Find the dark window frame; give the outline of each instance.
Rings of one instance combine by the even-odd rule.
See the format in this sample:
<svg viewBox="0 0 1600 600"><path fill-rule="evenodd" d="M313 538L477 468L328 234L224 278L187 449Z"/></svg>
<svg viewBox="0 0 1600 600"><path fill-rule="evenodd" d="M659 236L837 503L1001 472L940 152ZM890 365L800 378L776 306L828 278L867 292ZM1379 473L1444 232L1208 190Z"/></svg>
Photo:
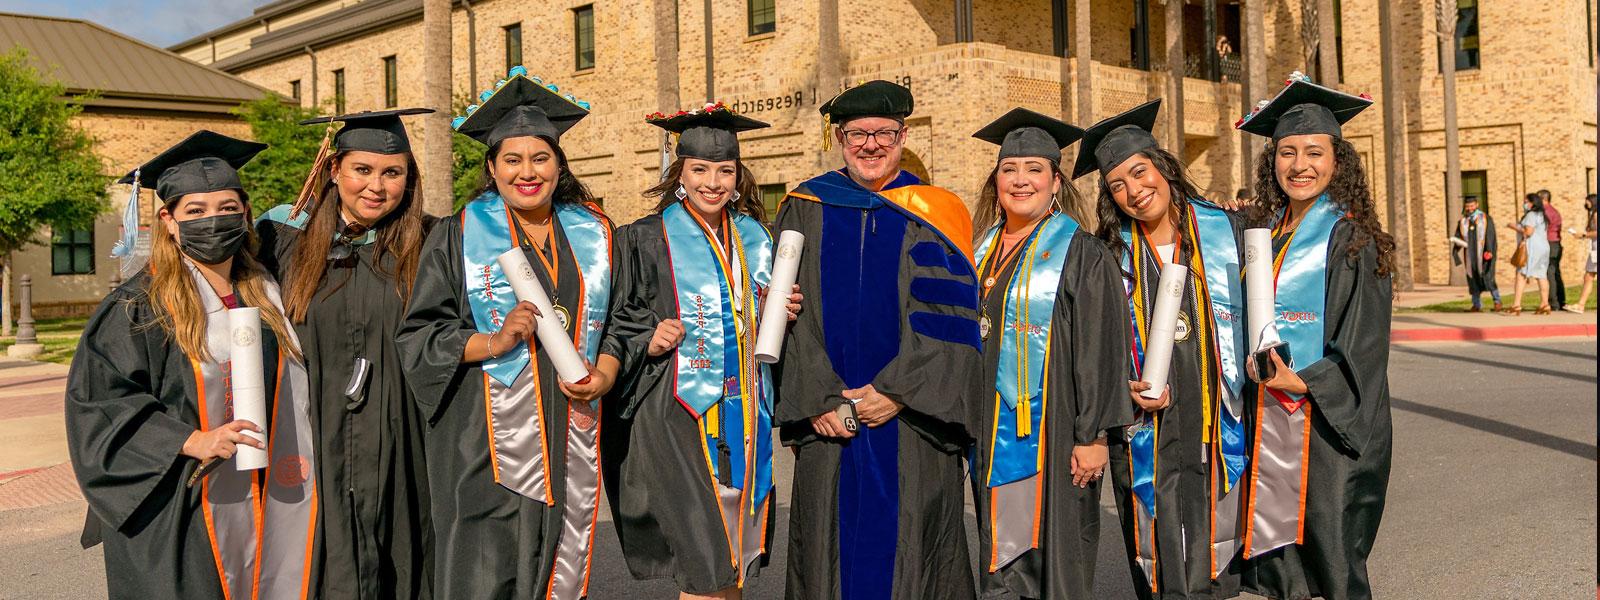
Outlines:
<svg viewBox="0 0 1600 600"><path fill-rule="evenodd" d="M346 86L345 68L332 70L334 81L334 114L346 114Z"/></svg>
<svg viewBox="0 0 1600 600"><path fill-rule="evenodd" d="M398 64L396 55L391 55L383 58L384 76L384 90L385 108L395 108L399 105L398 98Z"/></svg>
<svg viewBox="0 0 1600 600"><path fill-rule="evenodd" d="M776 0L746 0L747 24L747 30L748 36L755 36L773 33L776 29Z"/></svg>
<svg viewBox="0 0 1600 600"><path fill-rule="evenodd" d="M783 199L787 194L789 189L787 183L775 183L773 184L758 184L758 195L762 202L768 224L775 221L778 209Z"/></svg>
<svg viewBox="0 0 1600 600"><path fill-rule="evenodd" d="M505 68L508 72L512 67L523 66L523 49L522 26L520 22L502 26L504 44Z"/></svg>
<svg viewBox="0 0 1600 600"><path fill-rule="evenodd" d="M66 230L64 234L71 239L64 239L63 233L53 232L51 238L51 272L53 276L88 275L95 275L94 231L92 227L88 229ZM65 265L61 264L61 252L65 252ZM81 264L86 261L86 266Z"/></svg>
<svg viewBox="0 0 1600 600"><path fill-rule="evenodd" d="M1460 71L1481 69L1481 13L1478 0L1457 0L1457 19L1452 47L1456 70ZM1463 7L1462 4L1470 4L1470 7ZM1440 56L1441 66L1444 56Z"/></svg>
<svg viewBox="0 0 1600 600"><path fill-rule="evenodd" d="M593 4L573 8L574 54L574 65L576 71L584 71L594 69L596 65L595 36L595 26L594 22L595 8Z"/></svg>
<svg viewBox="0 0 1600 600"><path fill-rule="evenodd" d="M291 96L294 100L298 101L302 99L301 80L297 79L289 82L291 90Z"/></svg>

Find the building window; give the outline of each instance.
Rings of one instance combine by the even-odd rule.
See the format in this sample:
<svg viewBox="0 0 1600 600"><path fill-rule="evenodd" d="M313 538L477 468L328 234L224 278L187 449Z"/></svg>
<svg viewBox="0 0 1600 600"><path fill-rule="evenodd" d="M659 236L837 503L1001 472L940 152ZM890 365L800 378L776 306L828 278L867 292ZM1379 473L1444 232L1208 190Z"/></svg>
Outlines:
<svg viewBox="0 0 1600 600"><path fill-rule="evenodd" d="M776 218L777 212L780 205L787 192L787 185L782 183L777 184L766 184L758 186L758 191L765 211L765 215L769 223L773 222Z"/></svg>
<svg viewBox="0 0 1600 600"><path fill-rule="evenodd" d="M297 101L301 100L301 80L294 80L290 82L291 97Z"/></svg>
<svg viewBox="0 0 1600 600"><path fill-rule="evenodd" d="M775 32L776 21L775 16L775 6L776 0L747 0L748 35L752 36Z"/></svg>
<svg viewBox="0 0 1600 600"><path fill-rule="evenodd" d="M574 8L575 70L591 69L595 67L594 9L593 4Z"/></svg>
<svg viewBox="0 0 1600 600"><path fill-rule="evenodd" d="M1480 65L1478 0L1457 0L1457 18L1455 36L1455 64L1457 70L1478 69Z"/></svg>
<svg viewBox="0 0 1600 600"><path fill-rule="evenodd" d="M72 230L53 234L51 244L51 261L52 275L77 275L94 273L94 242L92 229Z"/></svg>
<svg viewBox="0 0 1600 600"><path fill-rule="evenodd" d="M338 69L333 71L334 83L334 102L336 114L346 114L346 98L345 75L344 69Z"/></svg>
<svg viewBox="0 0 1600 600"><path fill-rule="evenodd" d="M505 62L505 67L509 72L510 68L523 65L522 30L520 23L504 26Z"/></svg>
<svg viewBox="0 0 1600 600"><path fill-rule="evenodd" d="M1487 194L1487 171L1462 171L1460 175L1461 179L1460 186L1462 199L1475 196L1479 201L1481 210L1488 212L1490 204ZM1454 228L1455 219L1446 219Z"/></svg>
<svg viewBox="0 0 1600 600"><path fill-rule="evenodd" d="M397 56L390 56L383 59L385 94L385 108L393 108L398 106L398 87Z"/></svg>

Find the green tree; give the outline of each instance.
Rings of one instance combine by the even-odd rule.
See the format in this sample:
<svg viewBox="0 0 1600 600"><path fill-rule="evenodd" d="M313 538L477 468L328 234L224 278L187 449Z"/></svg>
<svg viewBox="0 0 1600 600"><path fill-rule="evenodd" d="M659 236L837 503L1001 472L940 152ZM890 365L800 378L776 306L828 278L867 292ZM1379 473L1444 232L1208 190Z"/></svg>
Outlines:
<svg viewBox="0 0 1600 600"><path fill-rule="evenodd" d="M111 178L103 173L104 165L94 151L94 140L71 122L82 110L82 104L93 96L66 97L65 86L46 78L33 66L26 51L18 47L0 55L0 262L5 267L3 281L9 285L11 254L29 245L42 242L43 229L62 230L91 228L96 216L108 209L107 196ZM9 329L9 288L7 284L5 305L4 329Z"/></svg>
<svg viewBox="0 0 1600 600"><path fill-rule="evenodd" d="M251 138L270 146L241 169L241 177L249 191L252 207L256 216L276 205L293 203L300 193L320 145L324 132L324 126L302 126L300 122L320 115L319 109L302 107L279 97L270 95L241 105L233 112L251 126Z"/></svg>
<svg viewBox="0 0 1600 600"><path fill-rule="evenodd" d="M453 210L459 211L464 205L476 197L480 189L484 162L487 149L481 144L466 136L452 132L452 146ZM476 99L467 95L456 99L453 111L453 115L464 115L466 107Z"/></svg>

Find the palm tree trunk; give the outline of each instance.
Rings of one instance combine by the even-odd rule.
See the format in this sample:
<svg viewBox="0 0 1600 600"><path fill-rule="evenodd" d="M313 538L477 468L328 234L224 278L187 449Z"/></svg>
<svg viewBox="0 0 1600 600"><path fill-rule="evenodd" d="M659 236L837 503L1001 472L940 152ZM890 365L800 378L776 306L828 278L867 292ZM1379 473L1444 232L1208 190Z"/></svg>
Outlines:
<svg viewBox="0 0 1600 600"><path fill-rule="evenodd" d="M1446 223L1450 225L1463 209L1460 185L1459 132L1457 120L1455 46L1455 25L1457 17L1457 0L1436 0L1439 44L1441 51L1441 72L1443 79L1443 112L1446 149ZM1465 264L1470 258L1464 257L1463 264L1450 268L1449 281L1450 285L1466 285Z"/></svg>
<svg viewBox="0 0 1600 600"><path fill-rule="evenodd" d="M1241 36L1242 50L1244 57L1241 115L1248 114L1257 101L1267 99L1267 87L1264 21L1265 0L1243 0L1243 30ZM1254 141L1251 135L1239 132L1241 147L1241 187L1250 188L1254 186L1254 164L1259 144Z"/></svg>
<svg viewBox="0 0 1600 600"><path fill-rule="evenodd" d="M1406 124L1400 90L1400 65L1396 58L1394 10L1390 2L1379 2L1380 50L1382 74L1382 102L1384 109L1384 145L1387 200L1389 204L1389 229L1395 240L1395 267L1393 279L1396 290L1409 291L1414 288L1412 273L1411 231L1407 193L1405 153L1407 149Z"/></svg>
<svg viewBox="0 0 1600 600"><path fill-rule="evenodd" d="M424 209L431 214L442 216L450 214L453 204L452 181L451 113L452 47L451 18L452 0L424 0L423 36L424 54L423 65L424 105L437 111L421 117L424 127L422 171L433 175L423 179L423 195Z"/></svg>
<svg viewBox="0 0 1600 600"><path fill-rule="evenodd" d="M1186 72L1185 57L1183 46L1183 12L1184 0L1166 0L1165 13L1165 38L1167 49L1167 59L1170 76L1168 91L1170 102L1171 127L1169 131L1171 135L1168 148L1180 161L1184 161L1184 100L1183 89Z"/></svg>
<svg viewBox="0 0 1600 600"><path fill-rule="evenodd" d="M1318 32L1318 81L1328 87L1337 87L1340 82L1339 73L1339 60L1337 42L1337 19L1332 0L1317 0L1317 21L1316 25Z"/></svg>

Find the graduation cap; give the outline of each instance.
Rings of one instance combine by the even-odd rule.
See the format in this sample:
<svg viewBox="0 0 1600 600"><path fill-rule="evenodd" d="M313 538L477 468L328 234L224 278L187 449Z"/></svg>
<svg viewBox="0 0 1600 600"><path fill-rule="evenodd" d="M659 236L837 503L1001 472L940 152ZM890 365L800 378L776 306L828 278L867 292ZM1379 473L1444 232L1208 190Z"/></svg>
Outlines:
<svg viewBox="0 0 1600 600"><path fill-rule="evenodd" d="M408 108L380 111L367 111L339 116L321 117L301 121L300 125L340 122L345 123L333 139L333 146L338 152L363 151L381 154L397 154L411 152L411 146L401 116L433 113L434 109L420 108Z"/></svg>
<svg viewBox="0 0 1600 600"><path fill-rule="evenodd" d="M843 91L820 107L820 111L831 123L836 124L860 117L879 116L902 120L913 112L914 100L908 88L884 80L873 80Z"/></svg>
<svg viewBox="0 0 1600 600"><path fill-rule="evenodd" d="M1152 133L1160 109L1161 99L1156 99L1140 105L1128 111L1101 121L1085 130L1072 174L1073 180L1098 169L1103 176L1137 153L1160 146Z"/></svg>
<svg viewBox="0 0 1600 600"><path fill-rule="evenodd" d="M151 159L117 182L123 184L136 183L140 186L155 189L157 196L168 203L188 194L210 192L229 189L243 190L237 170L267 148L266 144L237 139L207 130L200 130Z"/></svg>
<svg viewBox="0 0 1600 600"><path fill-rule="evenodd" d="M767 128L769 124L734 113L720 102L696 111L682 112L670 116L657 113L646 117L646 122L678 135L675 154L680 157L686 157L718 162L740 159L740 150L736 134L739 132Z"/></svg>
<svg viewBox="0 0 1600 600"><path fill-rule="evenodd" d="M1015 157L1041 157L1059 165L1061 158L1061 149L1084 137L1084 130L1049 116L1019 107L1013 109L973 134L974 137L1000 146L997 161Z"/></svg>
<svg viewBox="0 0 1600 600"><path fill-rule="evenodd" d="M1259 104L1254 111L1236 123L1236 129L1277 140L1288 136L1312 134L1326 134L1337 138L1342 137L1342 125L1373 103L1370 97L1351 95L1312 83L1308 77L1296 72L1290 76L1287 86L1271 100Z"/></svg>
<svg viewBox="0 0 1600 600"><path fill-rule="evenodd" d="M580 101L570 95L562 95L554 84L546 84L536 77L529 77L521 66L512 68L507 78L498 83L495 88L479 94L480 103L468 107L464 117L457 117L452 124L455 130L491 147L508 138L526 136L542 137L555 143L563 133L589 114L588 103Z"/></svg>

